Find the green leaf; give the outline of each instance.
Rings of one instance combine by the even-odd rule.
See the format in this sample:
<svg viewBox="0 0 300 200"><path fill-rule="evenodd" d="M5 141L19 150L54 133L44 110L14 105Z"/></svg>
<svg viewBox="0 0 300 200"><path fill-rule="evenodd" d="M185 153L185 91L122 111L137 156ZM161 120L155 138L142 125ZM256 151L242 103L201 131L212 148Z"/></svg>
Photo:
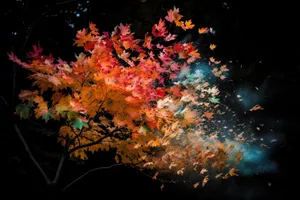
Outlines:
<svg viewBox="0 0 300 200"><path fill-rule="evenodd" d="M88 124L80 119L76 119L73 123L72 126L77 129L81 130L83 126L84 127L88 127Z"/></svg>
<svg viewBox="0 0 300 200"><path fill-rule="evenodd" d="M53 116L52 112L49 111L43 115L42 118L43 119L44 119L47 124L48 121L49 120L54 117Z"/></svg>
<svg viewBox="0 0 300 200"><path fill-rule="evenodd" d="M72 120L77 117L78 117L79 114L76 112L72 111L68 111L67 114L67 118L68 120Z"/></svg>
<svg viewBox="0 0 300 200"><path fill-rule="evenodd" d="M209 99L211 100L210 101L213 103L220 103L219 100L219 98L213 97Z"/></svg>
<svg viewBox="0 0 300 200"><path fill-rule="evenodd" d="M32 102L31 102L27 104L19 104L16 108L16 112L19 116L20 115L21 118L26 119L30 116L32 115L32 110L33 106L34 106Z"/></svg>

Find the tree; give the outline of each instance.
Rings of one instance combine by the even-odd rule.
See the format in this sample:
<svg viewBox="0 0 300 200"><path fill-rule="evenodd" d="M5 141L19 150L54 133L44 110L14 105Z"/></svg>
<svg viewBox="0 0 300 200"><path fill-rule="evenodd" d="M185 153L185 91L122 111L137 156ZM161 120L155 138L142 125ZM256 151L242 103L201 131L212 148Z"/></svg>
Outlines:
<svg viewBox="0 0 300 200"><path fill-rule="evenodd" d="M187 171L196 171L199 175L199 182L194 183L194 187L203 186L212 178L226 178L237 175L236 167L242 157L242 152L234 150L235 143L221 142L221 132L215 128L211 128L215 123L213 119L224 114L220 101L218 88L210 83L205 77L204 70L208 68L213 75L222 80L226 78L227 67L213 57L201 58L196 43L178 39L178 35L171 33L171 29L184 34L195 26L191 20L182 20L183 16L179 14L179 9L174 7L167 16L152 27L151 33L147 33L143 40L135 39L129 24L116 26L112 33L104 32L100 34L95 24L90 23L88 29L84 29L77 32L75 44L83 48L83 52L76 56L76 60L71 62L56 59L51 55L43 55L43 49L38 45L33 45L33 51L28 53L26 61L22 61L12 53L8 54L10 59L25 69L32 72L28 79L33 80L33 90L22 90L19 95L20 103L16 108L16 113L25 120L33 115L37 119L57 121L60 125L57 135L57 139L64 148L56 174L53 180L48 177L31 153L16 123L15 128L32 160L42 174L48 185L54 185L58 182L65 159L76 157L80 159L88 159L87 152L107 151L113 148L116 152L115 159L117 163L122 163L135 166L142 169L151 169L156 170L154 180L163 173L174 173L180 176ZM214 35L213 28L202 27L198 29L199 34ZM213 51L217 46L211 43L208 48Z"/></svg>

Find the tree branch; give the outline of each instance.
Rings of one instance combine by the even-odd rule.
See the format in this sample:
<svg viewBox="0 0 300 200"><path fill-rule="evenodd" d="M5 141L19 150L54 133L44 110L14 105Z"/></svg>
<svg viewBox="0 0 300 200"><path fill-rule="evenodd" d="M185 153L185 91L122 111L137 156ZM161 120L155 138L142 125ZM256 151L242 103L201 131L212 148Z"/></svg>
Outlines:
<svg viewBox="0 0 300 200"><path fill-rule="evenodd" d="M76 150L80 150L79 149L95 145L99 143L104 139L108 137L109 136L105 136L101 138L94 142L93 142L79 146L75 147L68 152L70 154L76 151Z"/></svg>
<svg viewBox="0 0 300 200"><path fill-rule="evenodd" d="M115 133L119 131L121 131L121 129L119 128L114 129L111 133L110 133L97 140L94 142L93 142L79 146L75 147L68 152L70 154L79 149L91 146L98 144L104 139L111 136L114 136L114 132Z"/></svg>
<svg viewBox="0 0 300 200"><path fill-rule="evenodd" d="M73 181L72 182L62 189L62 192L66 191L65 190L76 182L78 181L88 174L95 171L105 169L109 169L116 166L127 165L129 164L123 163L116 163L118 164L114 164L106 167L98 167L90 170L85 173ZM137 164L131 164L134 166L139 164L143 162L142 160L141 162L135 163Z"/></svg>
<svg viewBox="0 0 300 200"><path fill-rule="evenodd" d="M18 127L15 123L14 125L15 131L16 131L19 137L25 148L27 153L28 153L30 158L32 161L36 166L40 172L43 176L48 186L51 182L50 180L44 171L41 167L40 165L34 157L31 152L28 145L25 140Z"/></svg>
<svg viewBox="0 0 300 200"><path fill-rule="evenodd" d="M69 187L81 179L88 174L97 170L108 169L112 168L112 167L116 166L125 165L122 163L118 163L120 164L114 164L110 166L104 167L98 167L90 170L85 173L70 183L65 187L62 189L62 193L63 192Z"/></svg>
<svg viewBox="0 0 300 200"><path fill-rule="evenodd" d="M66 157L65 152L61 157L58 167L56 173L55 177L53 181L53 184L55 184L59 181L58 180L60 177L62 171L63 165L65 161Z"/></svg>

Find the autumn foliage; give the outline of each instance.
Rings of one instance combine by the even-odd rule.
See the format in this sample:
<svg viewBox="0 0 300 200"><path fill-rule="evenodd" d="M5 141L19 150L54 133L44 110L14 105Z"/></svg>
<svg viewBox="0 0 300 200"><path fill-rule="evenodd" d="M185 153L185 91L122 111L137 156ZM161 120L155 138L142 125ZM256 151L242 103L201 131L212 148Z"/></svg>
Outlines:
<svg viewBox="0 0 300 200"><path fill-rule="evenodd" d="M203 186L211 179L218 178L226 178L237 175L236 165L241 159L243 155L239 152L235 153L235 161L229 159L229 154L234 150L234 146L227 146L219 140L216 132L207 131L206 127L214 124L212 120L223 112L219 109L220 102L218 88L206 81L201 71L201 67L197 70L192 70L193 65L197 65L201 60L209 65L213 74L218 78L223 80L228 69L213 57L202 58L194 42L187 42L177 41L177 35L169 32L170 27L180 29L186 32L195 27L191 20L183 20L183 16L179 14L179 9L168 10L167 16L152 27L151 33L147 33L143 39L136 39L130 29L130 25L119 24L111 33L106 32L100 33L95 24L90 23L88 28L77 31L75 45L83 49L82 53L76 56L76 61L68 62L54 58L50 55L44 55L40 46L33 46L33 51L27 54L27 61L22 61L12 53L8 54L10 59L25 69L32 72L28 78L33 81L33 90L22 90L19 95L21 102L16 109L16 113L22 118L27 118L34 114L35 119L56 120L62 123L57 138L60 143L68 148L69 155L82 159L88 159L86 152L92 152L115 149L116 153L115 160L122 163L133 164L141 168L155 169L155 179L162 170L181 175L188 171L194 171L201 175L199 180ZM212 28L202 27L197 31L201 34L214 34ZM210 52L215 49L216 45L210 44ZM200 183L195 183L193 187L197 187Z"/></svg>

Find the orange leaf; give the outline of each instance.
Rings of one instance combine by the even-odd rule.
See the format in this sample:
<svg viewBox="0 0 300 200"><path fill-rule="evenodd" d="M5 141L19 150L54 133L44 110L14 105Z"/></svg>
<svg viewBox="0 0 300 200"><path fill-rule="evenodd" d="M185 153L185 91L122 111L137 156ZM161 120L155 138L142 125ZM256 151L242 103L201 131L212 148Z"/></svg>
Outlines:
<svg viewBox="0 0 300 200"><path fill-rule="evenodd" d="M211 112L204 112L205 117L209 119L212 119L213 117L213 113Z"/></svg>
<svg viewBox="0 0 300 200"><path fill-rule="evenodd" d="M190 20L187 21L185 21L185 29L191 29L196 25L192 24L192 21Z"/></svg>
<svg viewBox="0 0 300 200"><path fill-rule="evenodd" d="M202 186L203 188L205 185L209 180L208 175L203 179Z"/></svg>
<svg viewBox="0 0 300 200"><path fill-rule="evenodd" d="M159 173L157 172L156 172L152 179L156 180Z"/></svg>
<svg viewBox="0 0 300 200"><path fill-rule="evenodd" d="M203 34L208 32L208 28L206 27L204 28L199 28L198 32L200 33L198 34Z"/></svg>
<svg viewBox="0 0 300 200"><path fill-rule="evenodd" d="M217 47L216 46L215 44L210 44L210 46L209 46L211 50L213 50Z"/></svg>
<svg viewBox="0 0 300 200"><path fill-rule="evenodd" d="M133 132L131 135L132 139L136 139L139 138L140 134L136 132Z"/></svg>
<svg viewBox="0 0 300 200"><path fill-rule="evenodd" d="M256 105L249 110L251 111L262 110L265 109L260 106L260 105Z"/></svg>

